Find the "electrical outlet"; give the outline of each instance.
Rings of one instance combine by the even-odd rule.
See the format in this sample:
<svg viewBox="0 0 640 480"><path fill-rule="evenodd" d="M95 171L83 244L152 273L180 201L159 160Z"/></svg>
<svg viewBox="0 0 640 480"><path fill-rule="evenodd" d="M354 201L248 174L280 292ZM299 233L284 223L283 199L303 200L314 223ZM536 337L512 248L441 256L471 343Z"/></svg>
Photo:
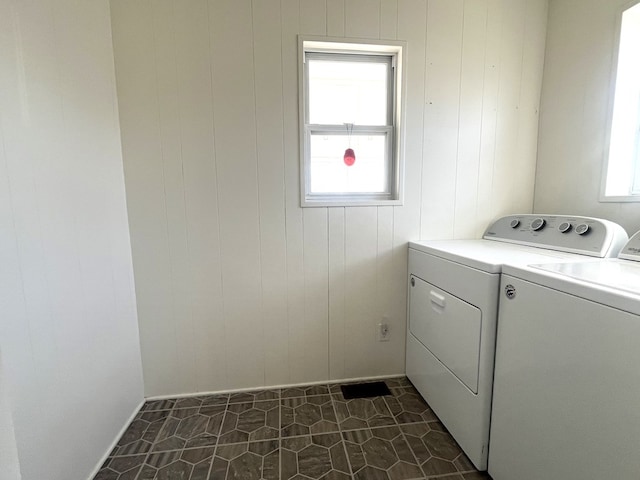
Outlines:
<svg viewBox="0 0 640 480"><path fill-rule="evenodd" d="M382 342L385 341L389 341L390 339L390 329L388 323L381 323L379 324L378 325L378 341Z"/></svg>

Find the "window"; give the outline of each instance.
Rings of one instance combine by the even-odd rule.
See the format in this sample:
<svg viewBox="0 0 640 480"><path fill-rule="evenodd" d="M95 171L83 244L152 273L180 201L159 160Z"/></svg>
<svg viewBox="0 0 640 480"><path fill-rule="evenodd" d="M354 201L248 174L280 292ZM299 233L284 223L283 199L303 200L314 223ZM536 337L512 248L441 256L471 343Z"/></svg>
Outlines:
<svg viewBox="0 0 640 480"><path fill-rule="evenodd" d="M301 193L301 206L372 205L401 204L402 184L402 166L399 142L402 44L396 42L389 44L363 44L342 40L330 42L301 37L300 97Z"/></svg>
<svg viewBox="0 0 640 480"><path fill-rule="evenodd" d="M608 158L602 199L606 201L640 201L640 63L637 58L640 50L640 2L622 12L620 19L618 57L615 81L615 94L612 112Z"/></svg>

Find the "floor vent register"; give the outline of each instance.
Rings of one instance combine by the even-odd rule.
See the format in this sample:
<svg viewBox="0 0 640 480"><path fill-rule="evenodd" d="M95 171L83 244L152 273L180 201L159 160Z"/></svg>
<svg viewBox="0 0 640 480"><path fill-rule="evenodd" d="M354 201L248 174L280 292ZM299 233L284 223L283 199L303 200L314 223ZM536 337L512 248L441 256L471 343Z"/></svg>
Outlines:
<svg viewBox="0 0 640 480"><path fill-rule="evenodd" d="M367 398L387 395L391 395L391 393L385 382L379 381L381 382L374 382L346 385L342 385L341 388L343 395L346 400L360 398Z"/></svg>

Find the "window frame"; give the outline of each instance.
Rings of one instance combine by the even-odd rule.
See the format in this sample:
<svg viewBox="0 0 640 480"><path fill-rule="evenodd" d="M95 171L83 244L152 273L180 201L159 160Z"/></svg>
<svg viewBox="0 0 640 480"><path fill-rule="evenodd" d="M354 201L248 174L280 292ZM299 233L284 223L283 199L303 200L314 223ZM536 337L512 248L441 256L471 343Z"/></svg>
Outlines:
<svg viewBox="0 0 640 480"><path fill-rule="evenodd" d="M622 22L624 13L628 10L639 5L640 0L633 0L621 6L617 11L614 48L609 89L609 101L605 148L601 179L600 202L605 203L613 202L617 203L640 202L640 98L638 105L638 113L636 117L636 140L630 168L626 171L612 167L611 152L611 145L617 82L622 32ZM624 173L630 177L627 194L607 194L607 187L609 176L616 174L612 172Z"/></svg>
<svg viewBox="0 0 640 480"><path fill-rule="evenodd" d="M403 66L402 55L406 48L406 42L366 40L304 36L300 35L298 39L299 65L299 132L300 154L300 194L302 207L403 205L403 176L404 164L402 152L402 129L401 120L403 109L402 101L404 97ZM388 190L383 193L359 193L355 192L335 193L311 193L310 141L312 133L323 133L329 135L345 135L345 125L309 124L309 85L307 56L320 59L325 58L340 61L358 61L369 62L378 60L389 65L387 100L387 124L383 126L363 125L354 125L350 129L351 135L364 135L368 133L377 136L384 135L386 144L385 161L387 168L385 173Z"/></svg>
<svg viewBox="0 0 640 480"><path fill-rule="evenodd" d="M640 97L638 100L636 132L636 139L634 153L632 160L634 166L632 174L633 174L633 178L631 186L631 195L636 196L640 196ZM640 198L637 200L640 201Z"/></svg>

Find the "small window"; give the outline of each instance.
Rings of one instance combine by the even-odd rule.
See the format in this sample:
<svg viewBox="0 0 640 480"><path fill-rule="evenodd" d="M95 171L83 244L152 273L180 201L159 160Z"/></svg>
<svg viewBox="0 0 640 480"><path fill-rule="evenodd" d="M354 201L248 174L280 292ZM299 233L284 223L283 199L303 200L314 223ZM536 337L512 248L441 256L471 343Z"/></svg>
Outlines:
<svg viewBox="0 0 640 480"><path fill-rule="evenodd" d="M640 63L637 58L640 47L640 2L623 11L621 15L617 67L615 79L615 94L612 112L608 157L602 201L640 201Z"/></svg>
<svg viewBox="0 0 640 480"><path fill-rule="evenodd" d="M300 113L302 206L372 205L401 204L401 170L399 133L401 77L400 72L402 46L353 43L343 40L336 42L320 41L300 38L301 63Z"/></svg>

